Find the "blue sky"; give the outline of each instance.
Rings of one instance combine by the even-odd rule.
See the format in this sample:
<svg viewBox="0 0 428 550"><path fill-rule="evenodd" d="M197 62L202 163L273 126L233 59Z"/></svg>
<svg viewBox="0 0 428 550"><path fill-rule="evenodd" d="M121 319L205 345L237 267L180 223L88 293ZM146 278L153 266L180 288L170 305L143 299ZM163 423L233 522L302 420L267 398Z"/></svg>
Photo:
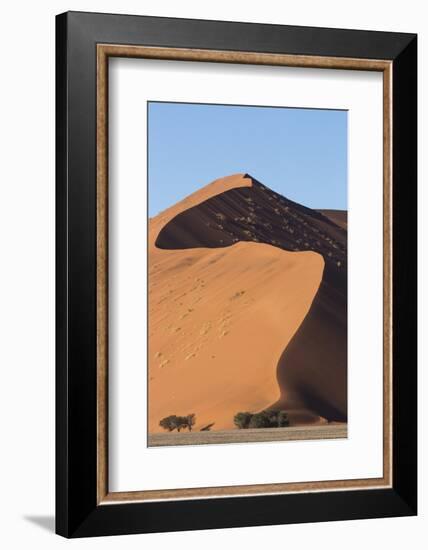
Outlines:
<svg viewBox="0 0 428 550"><path fill-rule="evenodd" d="M149 216L154 215L217 178L236 173L248 173L267 186L292 200L312 208L347 209L347 111L193 104L148 102L148 115L149 163L148 167L149 189Z"/></svg>

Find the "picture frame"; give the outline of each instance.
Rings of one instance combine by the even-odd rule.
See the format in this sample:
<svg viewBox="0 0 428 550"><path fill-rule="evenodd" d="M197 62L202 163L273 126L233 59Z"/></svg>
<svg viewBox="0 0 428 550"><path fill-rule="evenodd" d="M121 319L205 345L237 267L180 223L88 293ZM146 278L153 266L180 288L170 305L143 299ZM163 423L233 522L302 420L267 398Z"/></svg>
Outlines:
<svg viewBox="0 0 428 550"><path fill-rule="evenodd" d="M56 17L56 459L56 533L66 537L78 537L327 521L415 515L417 511L417 437L416 310L417 130L417 37L413 34L272 25L74 12L67 12ZM373 71L383 73L383 290L383 477L374 479L346 479L261 486L206 488L145 493L137 490L125 493L110 492L108 485L108 216L108 61L113 57L143 58L257 65Z"/></svg>

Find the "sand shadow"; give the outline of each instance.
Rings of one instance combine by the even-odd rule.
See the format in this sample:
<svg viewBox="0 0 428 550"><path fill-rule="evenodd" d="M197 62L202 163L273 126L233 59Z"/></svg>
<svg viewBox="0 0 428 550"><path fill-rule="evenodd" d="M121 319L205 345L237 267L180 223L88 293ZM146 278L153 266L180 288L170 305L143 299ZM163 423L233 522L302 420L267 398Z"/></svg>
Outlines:
<svg viewBox="0 0 428 550"><path fill-rule="evenodd" d="M212 423L207 425L200 429L201 433L203 431L210 431L213 426L214 426L215 422Z"/></svg>
<svg viewBox="0 0 428 550"><path fill-rule="evenodd" d="M277 378L281 393L281 399L274 404L274 408L295 409L305 409L325 418L329 421L347 422L347 293L346 276L330 270L327 266L319 289L308 313L297 331L282 353L277 366Z"/></svg>

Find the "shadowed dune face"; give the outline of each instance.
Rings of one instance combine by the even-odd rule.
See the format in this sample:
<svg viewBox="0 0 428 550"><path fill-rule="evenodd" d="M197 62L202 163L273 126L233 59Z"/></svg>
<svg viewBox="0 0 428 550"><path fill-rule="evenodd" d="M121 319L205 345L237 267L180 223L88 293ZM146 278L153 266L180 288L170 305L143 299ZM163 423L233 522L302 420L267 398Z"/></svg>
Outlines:
<svg viewBox="0 0 428 550"><path fill-rule="evenodd" d="M347 211L330 209L326 209L322 210L317 211L328 218L341 228L347 230L348 221L347 218Z"/></svg>
<svg viewBox="0 0 428 550"><path fill-rule="evenodd" d="M160 431L158 420L170 414L196 413L199 429L213 423L212 430L233 428L233 414L245 410L253 412L275 405L289 410L293 424L318 422L322 419L346 421L346 353L346 231L321 213L301 206L275 193L249 176L237 175L216 181L150 220L149 233L149 432Z"/></svg>
<svg viewBox="0 0 428 550"><path fill-rule="evenodd" d="M343 275L327 265L324 271L323 279L309 311L295 335L285 348L278 363L278 380L281 391L281 398L274 406L299 411L311 410L331 421L347 421L347 306L346 283L343 279Z"/></svg>
<svg viewBox="0 0 428 550"><path fill-rule="evenodd" d="M297 204L285 198L264 186L246 174L242 179L250 182L250 186L235 188L225 191L181 212L168 222L160 231L155 242L156 247L163 249L180 249L201 247L214 248L229 246L240 241L249 241L269 244L290 251L306 251L310 250L320 253L329 264L334 264L345 273L346 253L346 232L327 217L316 211Z"/></svg>

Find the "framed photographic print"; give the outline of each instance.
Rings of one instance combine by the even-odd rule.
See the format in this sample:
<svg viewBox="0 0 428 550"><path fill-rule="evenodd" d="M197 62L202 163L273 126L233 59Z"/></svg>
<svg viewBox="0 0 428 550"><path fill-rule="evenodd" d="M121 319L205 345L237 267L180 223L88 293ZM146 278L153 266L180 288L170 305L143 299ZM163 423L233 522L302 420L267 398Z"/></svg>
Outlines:
<svg viewBox="0 0 428 550"><path fill-rule="evenodd" d="M414 515L416 508L416 35L408 34L71 12L57 16L57 533L73 537Z"/></svg>

